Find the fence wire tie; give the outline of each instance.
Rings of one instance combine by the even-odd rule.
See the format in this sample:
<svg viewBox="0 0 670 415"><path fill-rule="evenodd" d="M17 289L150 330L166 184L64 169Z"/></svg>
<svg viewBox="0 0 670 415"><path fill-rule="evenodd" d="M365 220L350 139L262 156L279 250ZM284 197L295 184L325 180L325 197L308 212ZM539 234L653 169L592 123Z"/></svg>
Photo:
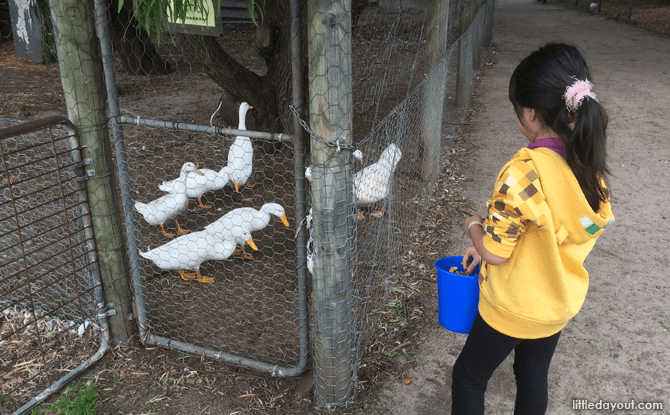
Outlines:
<svg viewBox="0 0 670 415"><path fill-rule="evenodd" d="M136 121L137 126L139 127L140 125L140 117L138 114Z"/></svg>
<svg viewBox="0 0 670 415"><path fill-rule="evenodd" d="M89 133L98 131L102 130L107 127L107 122L100 124L95 124L90 126L86 126L87 130L82 127L77 130L79 134L84 133Z"/></svg>

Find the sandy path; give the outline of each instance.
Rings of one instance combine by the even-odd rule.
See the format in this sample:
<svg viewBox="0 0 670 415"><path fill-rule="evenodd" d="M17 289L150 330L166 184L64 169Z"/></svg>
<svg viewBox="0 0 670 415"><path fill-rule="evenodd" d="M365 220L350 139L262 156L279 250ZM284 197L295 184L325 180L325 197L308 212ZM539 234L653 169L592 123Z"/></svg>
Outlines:
<svg viewBox="0 0 670 415"><path fill-rule="evenodd" d="M484 69L474 100L482 110L473 120L472 134L465 146L472 149L470 169L461 173L475 181L465 193L482 215L497 171L527 141L516 129L507 95L509 76L520 60L533 50L550 41L569 42L580 48L591 68L598 97L610 114L608 162L612 171L613 207L617 221L599 240L586 265L591 275L591 287L582 311L563 331L550 372L550 400L547 414L598 413L594 410L573 410L573 399L586 399L591 402L643 403L664 401L664 410L619 410L614 413L649 414L670 413L670 274L667 270L670 249L669 214L664 208L670 189L670 39L618 22L575 12L553 4L539 4L531 0L500 0L497 6L497 25L494 40L496 63ZM434 331L428 333L421 347L421 360L408 372L413 381L409 386L391 379L379 398L378 407L389 408L389 414L446 414L451 410L451 369L466 337L440 328L435 315ZM511 356L494 374L487 392L487 413L512 413L515 390ZM462 229L453 229L453 240L461 241Z"/></svg>

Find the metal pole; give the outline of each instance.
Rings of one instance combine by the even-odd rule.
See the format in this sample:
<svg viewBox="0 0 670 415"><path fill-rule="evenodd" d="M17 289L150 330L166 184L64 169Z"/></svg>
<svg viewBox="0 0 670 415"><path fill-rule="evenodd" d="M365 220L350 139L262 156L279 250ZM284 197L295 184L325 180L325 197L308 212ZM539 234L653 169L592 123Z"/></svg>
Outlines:
<svg viewBox="0 0 670 415"><path fill-rule="evenodd" d="M135 295L134 303L138 321L140 340L145 337L148 325L146 314L146 308L142 280L138 243L134 215L133 201L131 196L130 179L122 130L119 124L119 97L113 62L112 42L108 26L106 12L106 3L102 0L94 0L95 12L96 32L99 40L102 56L102 62L110 116L110 120L115 147L116 162L119 178L119 183L125 222L130 267Z"/></svg>
<svg viewBox="0 0 670 415"><path fill-rule="evenodd" d="M165 121L146 119L138 117L133 118L121 116L116 118L118 124L133 126L143 126L163 128L179 131L188 131L202 133L234 136L243 135L252 138L256 138L270 141L287 142L294 142L296 137L292 135L280 133L272 133L217 127L202 125L190 124L179 122Z"/></svg>
<svg viewBox="0 0 670 415"><path fill-rule="evenodd" d="M303 372L307 365L309 353L308 320L306 250L306 233L304 225L297 235L296 245L297 249L299 312L300 360L298 366L298 373ZM304 119L304 110L303 106L304 98L302 59L302 52L300 0L291 0L291 33L293 37L291 41L292 63L292 102L301 118ZM295 197L296 223L301 223L305 217L305 180L304 176L305 170L305 135L298 117L293 117L293 137L295 172Z"/></svg>

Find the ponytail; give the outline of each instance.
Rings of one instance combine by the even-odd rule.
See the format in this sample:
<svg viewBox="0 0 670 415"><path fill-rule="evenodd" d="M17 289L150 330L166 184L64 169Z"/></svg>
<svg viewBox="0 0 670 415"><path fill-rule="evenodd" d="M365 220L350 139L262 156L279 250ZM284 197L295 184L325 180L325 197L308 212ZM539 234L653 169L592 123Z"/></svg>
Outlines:
<svg viewBox="0 0 670 415"><path fill-rule="evenodd" d="M610 197L609 189L607 185L607 176L610 172L606 162L607 155L606 142L606 130L608 122L607 113L599 103L593 99L585 98L581 107L577 110L574 122L574 127L570 135L564 140L566 145L566 160L577 180L590 206L596 213L599 209L600 203L609 201Z"/></svg>
<svg viewBox="0 0 670 415"><path fill-rule="evenodd" d="M519 118L523 108L533 108L544 124L550 127L566 144L566 160L577 180L589 204L594 211L599 212L600 203L610 201L610 192L607 185L607 176L610 172L606 162L606 132L608 117L606 112L596 99L595 94L585 89L584 84L590 85L591 74L584 59L575 47L563 44L547 44L524 59L513 72L509 86L509 97ZM572 100L566 99L568 87L579 84L577 96Z"/></svg>

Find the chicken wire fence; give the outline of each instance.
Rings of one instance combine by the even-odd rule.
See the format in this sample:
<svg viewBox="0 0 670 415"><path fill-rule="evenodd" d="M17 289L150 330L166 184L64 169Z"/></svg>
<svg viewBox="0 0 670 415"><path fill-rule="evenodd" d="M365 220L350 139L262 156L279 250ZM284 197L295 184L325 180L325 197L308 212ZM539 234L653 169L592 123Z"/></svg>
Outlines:
<svg viewBox="0 0 670 415"><path fill-rule="evenodd" d="M210 79L214 56L206 50L221 48L225 39L164 31L160 41L137 35L134 48L117 48L115 35L126 30L112 23L107 33L99 32L110 99L110 110L118 124L113 134L119 174L120 192L126 219L129 256L134 285L136 315L142 341L212 358L279 376L295 375L303 371L307 359L305 258L300 276L298 237L304 196L296 182L302 181L303 169L297 179L295 161L304 157L304 150L295 145L290 134L257 132L264 115L261 109L247 103L234 102ZM154 58L139 63L151 52ZM117 12L109 7L107 15Z"/></svg>
<svg viewBox="0 0 670 415"><path fill-rule="evenodd" d="M316 401L323 406L345 406L355 394L357 370L378 317L387 308L387 300L419 224L438 172L440 150L461 125L468 107L473 68L478 66L483 46L491 44L495 0L480 1L454 11L439 2L381 0L351 11L354 25L338 17L348 15L339 10L331 29L340 37L341 44L331 44L324 50L341 49L325 71L327 93L278 111L269 120L262 96L247 100L255 107L246 111L218 84L219 54L242 63L234 71L269 82L285 78L264 53L253 53L254 26L247 24L222 24L222 37L163 32L161 38L132 30L132 14L96 0L96 15L109 104L113 157L104 150L106 161L115 160L117 169L101 170L112 189L110 200L119 199L126 227L114 220L116 212L106 212L119 244L105 249L128 257L130 269L120 268L113 278L133 281L134 314L143 341L282 376L300 374L306 367L307 327L311 327ZM316 44L309 26L302 24L302 39L293 25L282 42L281 54L303 63L284 43L307 41L306 51ZM435 14L460 23L458 35L430 32ZM213 186L181 197L204 176ZM311 158L311 185L307 192L303 177L305 158ZM298 120L309 134L312 152L301 144ZM97 120L84 130L106 134L105 125ZM335 111L339 124L314 118ZM309 74L310 90L319 91L321 81ZM277 94L288 94L286 84L275 85ZM295 7L288 14L294 17L306 12ZM291 134L265 133L257 130L287 131ZM121 324L130 324L122 307ZM78 93L64 85L66 97ZM445 17L430 7L449 10ZM319 59L319 52L308 55L306 60ZM321 21L333 22L331 15L323 15Z"/></svg>
<svg viewBox="0 0 670 415"><path fill-rule="evenodd" d="M92 227L84 184L87 178L74 127L64 116L20 125L16 120L0 119L0 401L0 413L21 412L49 391L60 386L101 356L108 341L102 330L106 327L96 316L101 306L105 306L100 285Z"/></svg>
<svg viewBox="0 0 670 415"><path fill-rule="evenodd" d="M472 10L446 12L448 5L438 2L389 1L365 8L360 15L353 11L355 22L351 35L351 49L334 44L335 53L324 53L325 68L310 75L310 114L328 113L324 128L318 119L311 118L312 147L329 137L330 158L311 157L313 224L308 250L314 250L312 289L312 342L316 401L325 407L346 405L355 393L358 367L379 316L393 306L388 296L394 289L400 269L408 258L410 245L418 240L417 231L439 174L440 153L447 149L465 119L475 70L480 64L484 47L491 45L494 27L495 0L477 2ZM321 45L346 32L347 27L331 27L331 37L322 40L317 29L309 35L310 49L322 50ZM327 240L337 249L324 249L337 257L333 260L316 261L319 240L326 231L332 234ZM430 29L459 19L459 13L472 19L454 35ZM329 79L326 104L319 94L324 80ZM351 116L337 116L347 104L347 98L352 103ZM351 61L351 89L346 84L347 58ZM327 9L320 18L333 24L332 9ZM331 89L351 90L350 97ZM316 180L322 174L332 175L331 180ZM318 278L319 271L335 277ZM332 209L316 209L317 204L327 205ZM340 148L351 156L337 156ZM310 66L319 59L310 55ZM330 271L318 270L320 265ZM323 189L324 183L333 189Z"/></svg>

